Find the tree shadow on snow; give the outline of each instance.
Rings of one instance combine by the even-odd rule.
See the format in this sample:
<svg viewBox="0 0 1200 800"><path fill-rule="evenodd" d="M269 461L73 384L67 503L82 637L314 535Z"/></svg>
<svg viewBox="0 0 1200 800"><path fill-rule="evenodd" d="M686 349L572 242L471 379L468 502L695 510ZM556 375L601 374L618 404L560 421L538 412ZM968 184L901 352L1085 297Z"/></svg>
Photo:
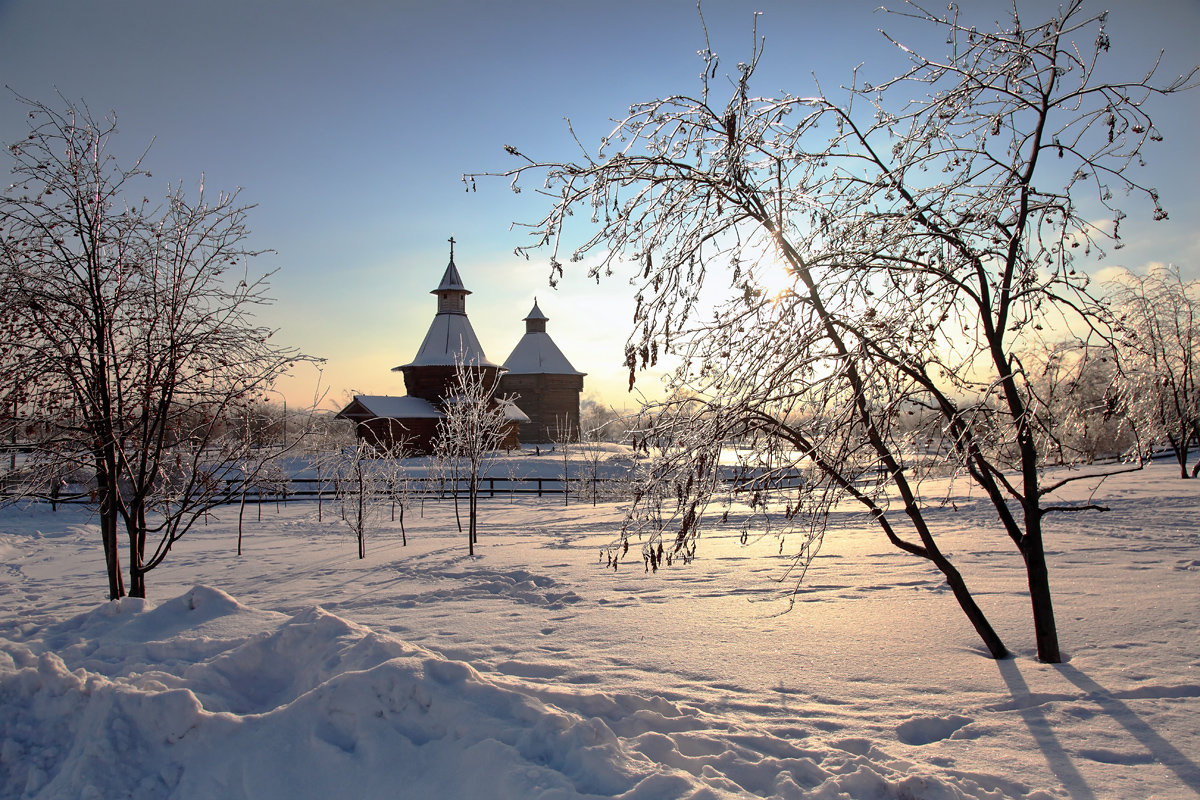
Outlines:
<svg viewBox="0 0 1200 800"><path fill-rule="evenodd" d="M1049 768L1062 784L1073 800L1095 800L1096 795L1079 772L1059 740L1050 721L1045 715L1042 706L1046 699L1032 694L1014 658L1008 658L994 661L1009 689L1015 710L1019 712L1042 752Z"/></svg>
<svg viewBox="0 0 1200 800"><path fill-rule="evenodd" d="M1068 664L1054 665L1060 674L1084 692L1083 700L1093 703L1109 717L1123 727L1144 747L1151 758L1173 772L1185 786L1200 794L1200 766L1161 736L1128 705L1078 669ZM1031 693L1015 659L1004 659L995 662L1010 691L1014 709L1019 712L1042 752L1050 769L1074 800L1095 800L1096 795L1072 762L1072 756L1064 749L1043 709L1044 703L1056 698Z"/></svg>
<svg viewBox="0 0 1200 800"><path fill-rule="evenodd" d="M1155 760L1173 772L1185 786L1200 795L1200 766L1161 736L1122 700L1079 670L1066 663L1056 666L1060 673L1087 694L1087 699L1099 706L1104 712L1128 731L1149 753Z"/></svg>

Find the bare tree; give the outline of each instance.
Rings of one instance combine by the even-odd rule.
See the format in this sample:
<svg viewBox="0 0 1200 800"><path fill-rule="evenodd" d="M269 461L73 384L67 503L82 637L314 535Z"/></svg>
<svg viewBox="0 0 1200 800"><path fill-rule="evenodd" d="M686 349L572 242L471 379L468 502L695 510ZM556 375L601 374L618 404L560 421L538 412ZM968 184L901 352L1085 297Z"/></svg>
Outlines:
<svg viewBox="0 0 1200 800"><path fill-rule="evenodd" d="M1177 266L1154 268L1142 277L1128 273L1115 283L1112 298L1121 318L1119 348L1123 364L1124 394L1133 414L1149 439L1159 442L1166 440L1177 460L1181 478L1196 477L1200 472L1200 460L1190 473L1187 466L1191 440L1200 445L1200 281L1183 282Z"/></svg>
<svg viewBox="0 0 1200 800"><path fill-rule="evenodd" d="M391 476L388 469L388 458L382 457L376 446L358 439L354 444L341 449L334 454L330 472L334 479L338 497L341 504L341 518L355 535L359 560L365 558L367 534L371 527L382 518L385 505L391 502Z"/></svg>
<svg viewBox="0 0 1200 800"><path fill-rule="evenodd" d="M564 507L568 507L571 489L571 446L580 434L570 423L569 419L560 418L556 419L554 434L551 439L552 449L562 460L562 485L564 501Z"/></svg>
<svg viewBox="0 0 1200 800"><path fill-rule="evenodd" d="M355 442L356 438L353 426L335 418L332 413L318 415L314 414L302 441L303 454L315 477L318 503L318 523L323 519L324 494L326 485L333 472L337 454Z"/></svg>
<svg viewBox="0 0 1200 800"><path fill-rule="evenodd" d="M434 438L430 462L431 477L435 480L439 494L443 499L448 489L453 500L457 530L461 534L463 530L459 500L460 471L462 467L461 454L461 444L454 436L439 435ZM444 419L440 424L444 430L447 425Z"/></svg>
<svg viewBox="0 0 1200 800"><path fill-rule="evenodd" d="M22 98L29 111L29 135L9 147L16 182L0 200L0 285L5 299L0 321L0 365L24 365L0 390L0 407L19 409L20 424L39 433L29 442L34 478L86 467L92 472L111 598L127 591L118 557L118 531L122 526L128 541L128 592L145 597L145 577L208 508L226 498L226 478L238 471L242 434L228 435L232 405L267 399L273 381L305 356L270 342L273 331L253 324L252 312L269 302L266 278L249 275L247 262L259 253L248 244L247 210L232 193L211 197L201 186L197 200L189 201L181 185L169 186L161 206L154 206L138 185L151 177L140 159L124 168L108 150L116 129L115 117L96 121L84 105L65 101L61 109Z"/></svg>
<svg viewBox="0 0 1200 800"><path fill-rule="evenodd" d="M513 422L508 412L512 405L508 399L495 397L498 384L496 372L456 359L455 381L445 402L444 418L439 425L438 436L439 448L449 460L461 465L468 481L469 516L469 554L473 555L477 537L478 497L481 478L486 477L486 458L502 449ZM455 492L457 501L457 469L455 475Z"/></svg>
<svg viewBox="0 0 1200 800"><path fill-rule="evenodd" d="M603 424L593 427L588 426L586 416L581 422L579 437L579 449L582 471L578 481L579 493L585 497L590 494L594 508L599 502L602 466L606 455Z"/></svg>
<svg viewBox="0 0 1200 800"><path fill-rule="evenodd" d="M696 412L663 414L653 436L673 443L677 506L670 552L692 551L721 466L717 453L723 441L744 441L760 476L808 469L813 477L796 491L794 517L819 527L833 504L845 498L862 506L893 545L936 566L992 656L1008 652L940 543L912 460L921 450L897 421L914 407L936 417L940 447L990 500L1025 565L1039 659L1061 660L1043 544L1043 525L1049 513L1079 508L1052 502L1048 496L1073 477L1045 479L1039 408L1020 357L1051 323L1085 338L1103 337L1102 313L1074 259L1120 237L1116 197L1147 200L1156 218L1166 218L1157 193L1133 175L1144 147L1160 135L1146 112L1148 98L1189 88L1196 71L1158 86L1150 73L1127 82L1104 82L1097 67L1110 45L1105 14L1085 18L1079 0L1070 0L1055 18L1033 25L1013 14L1007 24L983 27L910 4L894 18L947 42L946 56L927 56L896 43L911 63L904 73L872 84L856 73L839 100L818 88L811 96L756 97L750 90L762 46L738 66L727 101L712 96L718 57L706 46L700 92L635 104L593 155L584 150L577 162L538 162L507 145L520 164L504 174L517 190L529 178L551 205L520 252L549 246L552 283L563 274L560 258L578 261L593 255L590 276L632 269L637 305L626 357L631 376L665 356L674 359L673 387L691 389L704 407ZM1096 206L1111 210L1112 228L1092 225ZM582 228L592 225L573 248L564 237L572 224Z"/></svg>
<svg viewBox="0 0 1200 800"><path fill-rule="evenodd" d="M388 498L390 502L390 520L395 522L398 507L402 542L402 546L407 546L407 534L405 524L405 512L418 492L415 483L404 462L410 455L405 440L392 443L381 455L382 462L385 472Z"/></svg>

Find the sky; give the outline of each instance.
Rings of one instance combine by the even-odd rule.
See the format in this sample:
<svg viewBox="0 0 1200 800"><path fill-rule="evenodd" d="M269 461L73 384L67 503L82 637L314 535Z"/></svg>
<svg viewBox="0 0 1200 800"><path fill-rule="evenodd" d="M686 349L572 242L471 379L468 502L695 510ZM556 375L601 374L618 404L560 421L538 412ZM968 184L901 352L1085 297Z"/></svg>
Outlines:
<svg viewBox="0 0 1200 800"><path fill-rule="evenodd" d="M547 285L549 255L524 260L511 252L526 236L511 223L536 221L545 210L532 191L514 196L503 179L477 182L477 192L465 193L460 175L513 167L506 143L539 159L570 158L576 150L566 120L591 150L632 102L698 90L704 38L694 0L582 2L447 0L438 3L401 0L211 0L185 3L159 0L0 0L0 135L5 144L26 135L25 115L14 93L44 101L84 99L95 115L117 112L121 149L132 157L153 142L146 162L157 181L197 186L202 174L209 191L241 189L256 247L274 250L254 263L259 271L273 270L274 305L259 316L286 343L326 360L321 379L327 407L340 406L349 393L402 394L402 377L390 369L412 359L437 306L431 294L448 262L448 237L456 238L455 261L469 290L467 311L490 359L503 362L519 339L535 297L549 319L548 331L577 369L587 373L584 396L621 408L631 407L622 353L633 311L632 290L619 278L595 285L579 269L553 290ZM754 86L757 94L811 92L814 73L827 88L847 81L854 66L885 78L901 61L877 30L915 37L903 20L876 11L874 2L708 0L702 10L723 74L750 53L755 11L767 49ZM1171 220L1151 225L1148 209L1138 209L1122 224L1128 247L1089 269L1177 262L1186 277L1200 277L1200 175L1193 149L1200 124L1200 91L1150 107L1166 138L1147 158L1148 183L1158 187ZM1111 65L1139 77L1165 48L1160 77L1171 78L1200 61L1200 0L1121 0L1110 7ZM293 406L313 402L317 374L304 372L279 386ZM963 11L985 27L1004 13L1005 4L968 0ZM1026 18L1047 17L1058 4L1031 0L1018 4Z"/></svg>

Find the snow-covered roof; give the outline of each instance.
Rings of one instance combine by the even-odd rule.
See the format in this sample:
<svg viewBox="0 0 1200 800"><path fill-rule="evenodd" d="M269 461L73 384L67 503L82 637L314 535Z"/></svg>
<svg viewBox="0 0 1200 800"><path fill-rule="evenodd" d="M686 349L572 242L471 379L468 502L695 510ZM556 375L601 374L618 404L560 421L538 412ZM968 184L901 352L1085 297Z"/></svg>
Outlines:
<svg viewBox="0 0 1200 800"><path fill-rule="evenodd" d="M460 363L488 367L499 367L488 360L466 314L439 313L435 316L421 345L412 362L392 369L396 371L409 367L428 366L453 366Z"/></svg>
<svg viewBox="0 0 1200 800"><path fill-rule="evenodd" d="M444 416L435 406L423 399L410 396L380 396L354 395L354 402L360 405L374 418L440 418ZM338 414L343 417L353 407L353 403Z"/></svg>
<svg viewBox="0 0 1200 800"><path fill-rule="evenodd" d="M549 319L540 309L535 298L533 307L525 319L525 321L534 320L540 320L545 321Z"/></svg>
<svg viewBox="0 0 1200 800"><path fill-rule="evenodd" d="M513 401L502 399L498 401L504 412L505 419L509 421L515 421L521 423L529 423L531 420Z"/></svg>
<svg viewBox="0 0 1200 800"><path fill-rule="evenodd" d="M512 374L543 374L582 375L587 374L576 370L546 332L531 331L525 333L503 365Z"/></svg>
<svg viewBox="0 0 1200 800"><path fill-rule="evenodd" d="M458 272L452 257L437 289L431 291L431 293L436 293L444 291L458 291L468 294L472 293L466 289Z"/></svg>
<svg viewBox="0 0 1200 800"><path fill-rule="evenodd" d="M521 423L527 423L532 420L511 400L502 398L497 398L496 403L500 406L507 421L513 421ZM458 395L450 395L445 398L446 405L454 405L461 402L464 402L462 397Z"/></svg>

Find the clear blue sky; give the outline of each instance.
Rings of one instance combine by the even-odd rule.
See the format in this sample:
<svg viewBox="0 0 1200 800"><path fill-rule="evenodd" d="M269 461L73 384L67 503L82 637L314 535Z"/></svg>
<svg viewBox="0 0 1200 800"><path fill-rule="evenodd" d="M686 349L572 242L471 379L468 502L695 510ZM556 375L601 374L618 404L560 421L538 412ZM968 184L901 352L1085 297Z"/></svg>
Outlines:
<svg viewBox="0 0 1200 800"><path fill-rule="evenodd" d="M590 148L631 102L697 89L702 38L694 0L604 2L318 0L0 0L0 82L27 96L52 101L55 87L70 99L85 99L95 114L117 111L123 148L132 154L154 138L148 162L156 181L205 179L210 190L243 187L243 200L259 205L250 218L256 245L278 251L259 260L259 269L280 268L273 285L277 303L265 318L286 342L329 360L324 376L335 404L347 390L400 395L403 381L389 369L412 358L435 309L434 289L447 261L447 237L457 240L456 261L471 295L467 310L490 358L501 362L516 343L535 295L550 320L549 331L577 368L589 373L587 391L619 405L625 402L622 351L632 307L620 280L598 287L576 274L550 291L544 261L522 261L510 253L523 238L509 222L534 219L543 210L530 193L515 197L499 179L465 194L460 174L509 166L501 145L511 144L536 157L571 156L566 117ZM906 26L867 2L707 0L703 11L724 72L749 53L753 10L768 44L754 92L810 92L814 72L828 88L845 80L855 65L884 78L897 59L876 28L904 37ZM1161 105L1157 117L1167 140L1150 153L1147 182L1159 187L1172 220L1152 225L1141 209L1123 224L1130 245L1104 262L1140 269L1152 261L1174 261L1192 278L1200 274L1200 178L1195 151L1200 123L1200 91ZM1136 70L1148 68L1162 47L1168 51L1160 75L1166 79L1200 61L1200 0L1121 0L1110 7L1111 63ZM25 117L11 93L0 94L0 141L24 136ZM963 2L964 11L983 26L1004 13L1006 3ZM1023 14L1041 21L1058 4L1034 0L1019 3ZM298 382L286 388L295 403L312 395Z"/></svg>

